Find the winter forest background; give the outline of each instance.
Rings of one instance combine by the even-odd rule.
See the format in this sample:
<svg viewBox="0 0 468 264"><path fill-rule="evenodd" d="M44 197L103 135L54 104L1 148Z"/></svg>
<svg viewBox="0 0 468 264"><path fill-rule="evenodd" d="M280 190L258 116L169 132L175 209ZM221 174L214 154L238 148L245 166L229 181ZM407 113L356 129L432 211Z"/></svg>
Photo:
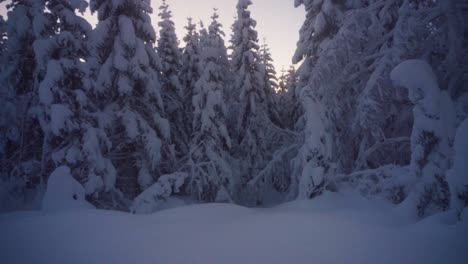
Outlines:
<svg viewBox="0 0 468 264"><path fill-rule="evenodd" d="M276 69L267 43L259 41L255 19L248 10L255 1L238 0L234 25L220 25L217 10L205 24L188 18L185 36L177 36L170 6L162 0L159 7L151 7L151 0L0 0L8 9L8 17L0 17L0 114L0 210L4 212L37 209L55 210L82 206L144 214L152 213L183 204L204 203L231 203L248 207L269 207L295 200L321 199L329 194L353 190L368 199L384 200L401 208L418 220L446 212L454 222L467 220L468 190L468 165L467 5L465 0L296 0L294 5L307 11L290 69L282 72ZM98 23L94 28L81 14L86 11L97 15ZM150 16L153 12L159 15L158 29L153 27Z"/></svg>

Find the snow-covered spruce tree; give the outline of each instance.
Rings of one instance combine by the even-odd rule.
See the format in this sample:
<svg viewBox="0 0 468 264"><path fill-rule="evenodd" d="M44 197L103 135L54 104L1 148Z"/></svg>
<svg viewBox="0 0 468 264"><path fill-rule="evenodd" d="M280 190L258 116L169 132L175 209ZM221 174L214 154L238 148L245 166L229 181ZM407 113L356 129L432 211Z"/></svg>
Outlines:
<svg viewBox="0 0 468 264"><path fill-rule="evenodd" d="M295 136L288 131L282 130L272 123L269 118L268 104L264 81L264 68L260 59L257 33L255 29L256 22L251 17L248 7L253 3L249 0L240 0L237 5L237 18L233 26L233 33L231 44L233 51L231 55L231 65L234 78L233 89L236 93L236 102L229 103L229 108L237 110L230 116L235 116L237 120L235 130L232 137L237 141L232 151L233 155L240 162L238 171L240 175L235 199L239 204L254 205L262 203L270 199L266 197L272 189L275 182L281 182L281 191L290 186L284 178L290 166L282 162L285 156L290 153L290 148L277 153L282 146L290 145Z"/></svg>
<svg viewBox="0 0 468 264"><path fill-rule="evenodd" d="M149 0L93 0L91 4L91 11L97 12L99 21L92 38L93 54L95 62L98 66L94 73L95 79L92 89L99 103L99 112L95 114L99 120L98 126L107 133L109 150L107 155L116 169L117 178L109 181L108 188L115 187L123 192L125 199L132 199L156 180L158 176L167 170L166 163L171 156L169 147L170 131L168 123L164 116L164 108L161 93L161 85L159 80L160 62L154 48L156 35L151 23L150 15L152 11Z"/></svg>
<svg viewBox="0 0 468 264"><path fill-rule="evenodd" d="M194 112L193 127L193 135L190 146L189 167L189 174L191 178L189 187L194 198L201 201L211 202L215 201L220 202L231 200L230 195L233 189L235 182L229 161L228 163L231 140L229 136L225 122L225 118L226 106L224 101L223 90L226 83L225 69L223 67L223 60L227 59L226 49L223 38L224 34L221 28L221 24L217 20L219 16L215 13L212 17L212 22L209 28L208 36L202 40L200 63L201 73L200 79L196 82L193 99Z"/></svg>
<svg viewBox="0 0 468 264"><path fill-rule="evenodd" d="M236 176L231 168L234 161L230 159L228 152L229 146L229 135L223 127L223 118L225 110L223 99L219 97L229 80L228 69L227 51L223 41L221 27L217 21L218 17L215 13L211 26L207 30L200 21L199 43L200 59L201 78L196 82L194 93L193 104L195 110L195 119L190 123L194 126L190 147L190 154L185 166L179 167L177 172L161 176L158 181L136 198L131 207L131 211L137 213L149 213L164 209L171 203L178 202L179 198L175 195L182 195L191 194L194 199L202 201L230 201L230 197Z"/></svg>
<svg viewBox="0 0 468 264"><path fill-rule="evenodd" d="M405 159L397 159L399 146L407 146L408 128L411 123L409 105L405 96L389 88L389 72L401 61L408 58L425 58L436 71L437 77L442 86L449 90L453 98L459 97L462 92L462 80L461 63L463 54L462 45L463 26L460 3L456 1L442 1L438 2L430 1L404 1L393 3L389 2L374 16L379 18L372 28L376 39L382 43L369 59L375 66L370 67L369 75L362 75L367 79L358 98L358 106L353 131L354 137L360 138L359 154L356 163L357 168L375 167L390 162L401 164L408 162L406 155L402 155ZM378 36L386 33L385 39ZM393 25L389 31L387 25ZM385 12L386 16L378 15Z"/></svg>
<svg viewBox="0 0 468 264"><path fill-rule="evenodd" d="M41 176L40 171L42 144L42 133L38 120L38 95L37 90L38 82L42 76L36 64L36 58L33 48L33 43L39 38L46 36L50 33L49 18L44 11L45 1L31 0L13 0L7 5L8 13L6 28L7 39L5 39L2 55L2 62L0 80L0 156L4 157L0 160L1 175L6 177L8 181L14 181L13 187L19 191L20 195L25 195L28 189L35 189L41 183L45 183ZM30 199L27 197L20 197L25 201Z"/></svg>
<svg viewBox="0 0 468 264"><path fill-rule="evenodd" d="M182 93L184 120L185 125L184 130L189 137L192 133L193 107L192 102L193 92L195 88L195 84L198 80L200 75L200 69L199 65L200 55L200 39L196 24L192 23L192 18L188 18L188 23L185 28L187 32L184 38L185 46L182 55L182 61L180 73L183 92Z"/></svg>
<svg viewBox="0 0 468 264"><path fill-rule="evenodd" d="M423 57L432 63L436 60L429 58L437 52L437 57L458 57L452 55L457 49L436 52L435 46L445 47L449 41L449 31L439 30L456 24L444 23L451 14L441 7L448 2L456 6L455 1L447 1L443 3L428 1L365 1L339 2L326 0L322 1L297 1L296 4L306 6L307 18L301 30L301 36L294 59L295 63L304 60L298 72L300 76L300 97L303 102L304 113L308 111L307 101L313 101L321 104L323 129L332 140L327 143L329 167L345 174L362 169L374 169L389 164L407 165L410 160L410 139L412 119L411 104L406 95L397 89L393 89L389 76L391 71L398 63L407 58ZM459 11L450 9L455 18L459 16ZM300 168L294 178L300 177L304 171ZM436 71L439 80L444 80L444 76ZM310 123L305 113L304 118L305 124ZM310 135L304 133L306 143ZM325 181L331 183L330 178L325 176ZM439 25L434 27L431 31L431 25Z"/></svg>
<svg viewBox="0 0 468 264"><path fill-rule="evenodd" d="M77 15L75 11L84 12L88 5L85 1L76 1L72 3L62 0L48 0L46 6L54 22L55 35L36 41L34 45L39 67L45 69L45 75L39 86L39 97L41 104L41 125L44 135L43 149L42 151L43 173L47 175L60 166L66 166L70 168L73 176L86 186L86 191L88 195L94 194L101 190L113 188L115 179L115 170L110 161L103 157L101 146L107 139L102 137L103 133L97 126L97 119L94 113L96 109L92 100L88 97L89 87L87 63L83 62L88 59L89 53L86 46L86 42L92 31L91 25L83 18Z"/></svg>
<svg viewBox="0 0 468 264"><path fill-rule="evenodd" d="M257 33L255 29L256 21L251 18L248 8L252 3L250 0L239 0L237 6L237 19L233 26L233 37L231 41L232 48L231 63L233 71L235 77L234 90L237 91L238 109L236 126L237 147L234 151L235 156L240 160L241 182L245 183L254 177L254 175L260 171L268 159L265 130L269 123L267 108L266 97L263 80L261 61L259 55L259 50ZM256 198L248 197L253 194L244 193L246 194L239 194L240 198L245 199L240 203L254 203L257 201L248 201Z"/></svg>
<svg viewBox="0 0 468 264"><path fill-rule="evenodd" d="M172 139L176 147L177 156L180 158L186 155L188 152L189 131L186 131L187 125L183 122L186 121L185 116L191 114L184 111L191 108L184 105L184 96L185 90L181 82L181 72L182 55L178 46L179 42L176 35L174 23L172 20L172 13L169 9L169 5L163 0L160 9L159 17L161 19L159 23L160 33L157 45L157 49L161 58L163 78L162 79L162 91L166 109L167 117L171 125Z"/></svg>
<svg viewBox="0 0 468 264"><path fill-rule="evenodd" d="M321 57L322 50L333 38L337 31L342 18L342 4L328 0L321 1L295 0L295 6L304 5L306 12L306 19L300 31L300 38L293 60L294 64L304 60L298 71L300 78L299 86L301 102L304 110L303 118L305 122L303 132L304 142L297 156L293 161L293 171L291 178L290 198L309 198L321 193L326 183L329 172L332 168L331 163L332 156L331 123L327 114L320 91L321 87L319 81L322 74L313 72ZM334 84L330 80L330 85Z"/></svg>
<svg viewBox="0 0 468 264"><path fill-rule="evenodd" d="M273 64L273 59L269 48L266 42L266 39L264 39L259 51L260 61L263 67L263 79L265 94L266 102L270 120L276 125L281 126L281 119L279 115L279 110L277 109L276 92L278 88L278 81L277 76L276 78L277 73Z"/></svg>

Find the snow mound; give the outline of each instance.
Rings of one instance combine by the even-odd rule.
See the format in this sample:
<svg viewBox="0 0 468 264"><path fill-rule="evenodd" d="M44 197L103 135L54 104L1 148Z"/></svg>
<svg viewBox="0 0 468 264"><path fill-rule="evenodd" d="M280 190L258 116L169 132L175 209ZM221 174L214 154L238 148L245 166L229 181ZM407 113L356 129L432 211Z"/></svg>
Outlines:
<svg viewBox="0 0 468 264"><path fill-rule="evenodd" d="M468 223L466 219L451 225L444 224L433 217L417 222L410 222L395 213L393 205L366 199L354 193L327 193L312 201L297 201L267 209L253 209L227 204L201 204L166 210L150 215L136 215L114 211L94 210L69 211L50 214L42 212L20 212L0 216L0 263L66 263L70 264L101 263L126 264L130 263L207 264L215 263L232 264L282 264L289 263L300 264L321 263L326 264L343 263L376 264L413 263L440 264L444 263L459 264L465 263L468 256Z"/></svg>
<svg viewBox="0 0 468 264"><path fill-rule="evenodd" d="M58 211L78 209L90 209L95 208L85 200L85 191L82 185L73 178L70 171L70 168L66 166L62 166L53 171L48 180L47 187L42 203L42 209L45 211Z"/></svg>
<svg viewBox="0 0 468 264"><path fill-rule="evenodd" d="M180 192L180 189L184 184L188 176L188 173L179 172L175 173L161 176L158 181L148 188L145 191L135 198L130 210L132 213L143 214L153 213L154 212L173 207L177 207L185 204L182 200L175 198L171 199L171 195L175 194Z"/></svg>

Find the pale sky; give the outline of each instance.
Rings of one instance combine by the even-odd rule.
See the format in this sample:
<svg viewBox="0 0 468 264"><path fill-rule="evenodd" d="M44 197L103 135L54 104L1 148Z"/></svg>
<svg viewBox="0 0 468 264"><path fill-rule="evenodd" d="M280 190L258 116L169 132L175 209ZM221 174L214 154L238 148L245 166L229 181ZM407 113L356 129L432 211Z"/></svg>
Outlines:
<svg viewBox="0 0 468 264"><path fill-rule="evenodd" d="M286 70L291 64L291 59L296 47L296 43L299 38L299 30L305 18L305 13L303 7L294 8L294 0L252 0L253 4L250 8L253 17L257 22L257 30L259 34L260 43L266 38L267 43L270 47L278 74L284 66ZM173 15L173 19L175 23L178 37L181 42L185 32L184 28L187 22L186 18L191 17L196 21L203 20L206 26L210 23L210 18L214 8L218 8L219 19L223 26L226 36L225 40L226 44L230 38L231 32L231 25L233 24L236 13L235 7L238 0L167 0ZM158 31L157 23L159 19L157 15L162 0L152 0L154 12L152 16L152 21L157 31ZM0 4L0 15L6 16L5 4ZM95 24L95 18L87 15L91 24Z"/></svg>

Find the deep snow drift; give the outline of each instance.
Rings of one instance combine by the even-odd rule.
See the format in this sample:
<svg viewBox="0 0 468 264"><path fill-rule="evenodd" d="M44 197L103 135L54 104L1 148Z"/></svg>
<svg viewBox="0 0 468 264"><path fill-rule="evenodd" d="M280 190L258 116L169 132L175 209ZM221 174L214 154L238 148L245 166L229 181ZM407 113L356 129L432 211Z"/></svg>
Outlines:
<svg viewBox="0 0 468 264"><path fill-rule="evenodd" d="M0 263L74 263L78 264L105 263L135 263L168 264L253 263L257 264L314 263L465 263L468 258L468 231L467 210L465 210L462 222L453 223L447 220L452 218L447 213L438 215L416 222L404 216L399 208L382 202L370 201L353 194L326 194L314 200L298 201L267 209L251 209L225 204L214 204L194 205L166 210L150 215L135 215L124 213L91 209L57 212L19 212L0 216Z"/></svg>

